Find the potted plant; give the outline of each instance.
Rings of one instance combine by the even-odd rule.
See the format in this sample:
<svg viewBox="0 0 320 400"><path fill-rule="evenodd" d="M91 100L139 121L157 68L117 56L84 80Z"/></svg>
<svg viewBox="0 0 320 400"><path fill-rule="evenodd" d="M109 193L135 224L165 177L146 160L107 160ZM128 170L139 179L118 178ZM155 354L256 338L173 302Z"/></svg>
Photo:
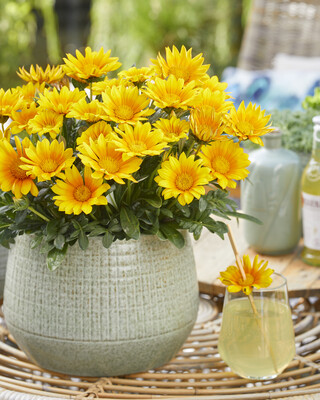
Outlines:
<svg viewBox="0 0 320 400"><path fill-rule="evenodd" d="M108 73L121 67L118 59L102 49L97 52L87 48L84 55L77 51L75 57L67 53L63 65L56 67L20 69L19 75L28 84L6 91L0 90L0 108L3 138L0 143L0 185L1 189L0 242L4 245L15 242L10 248L4 298L4 312L8 326L20 346L32 359L45 368L78 375L117 375L145 370L166 363L176 354L191 330L197 316L198 288L189 231L198 240L204 227L222 237L227 231L227 224L215 220L214 215L228 219L231 214L237 216L236 205L229 199L227 190L247 176L248 157L240 146L241 141L250 140L261 145L261 136L271 130L268 116L252 104L235 109L224 84L215 76L209 78L202 54L192 57L192 50L167 48L165 57L159 54L150 67L134 68L119 72L117 79L108 79Z"/></svg>

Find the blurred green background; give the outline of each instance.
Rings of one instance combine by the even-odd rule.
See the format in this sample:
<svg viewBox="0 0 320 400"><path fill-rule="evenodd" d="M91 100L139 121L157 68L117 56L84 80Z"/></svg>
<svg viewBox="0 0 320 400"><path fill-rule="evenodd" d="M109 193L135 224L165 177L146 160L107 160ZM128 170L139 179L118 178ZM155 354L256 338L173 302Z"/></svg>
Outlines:
<svg viewBox="0 0 320 400"><path fill-rule="evenodd" d="M219 77L226 66L236 65L241 41L250 6L250 0L39 0L0 0L0 86L6 89L21 84L15 72L20 65L29 68L30 64L37 64L43 66L61 63L61 58L66 52L74 54L76 48L83 49L87 44L96 50L103 46L105 50L112 49L111 55L119 57L124 69L134 65L138 67L149 64L149 58L155 58L159 50L163 55L165 47L175 45L179 48L184 45L188 48L192 47L194 56L200 52L204 54L205 62L211 64L210 74L216 73Z"/></svg>

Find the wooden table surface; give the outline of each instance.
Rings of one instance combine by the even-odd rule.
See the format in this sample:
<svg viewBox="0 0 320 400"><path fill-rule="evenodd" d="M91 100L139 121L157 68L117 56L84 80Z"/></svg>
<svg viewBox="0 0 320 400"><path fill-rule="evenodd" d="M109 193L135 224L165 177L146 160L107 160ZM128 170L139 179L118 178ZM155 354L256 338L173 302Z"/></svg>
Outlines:
<svg viewBox="0 0 320 400"><path fill-rule="evenodd" d="M224 240L204 229L201 238L197 241L193 241L194 251L200 291L211 295L224 294L225 288L218 279L220 271L224 270L230 265L235 265L235 259L227 234ZM271 256L261 255L261 258L269 261L269 267L282 274L287 278L289 294L292 297L308 297L312 295L320 296L320 267L315 267L307 265L301 260L300 255L303 245L302 240L293 253L280 256ZM239 223L234 219L230 224L240 255L248 254L252 260L256 253L253 249L249 247L244 238L242 232L241 219Z"/></svg>

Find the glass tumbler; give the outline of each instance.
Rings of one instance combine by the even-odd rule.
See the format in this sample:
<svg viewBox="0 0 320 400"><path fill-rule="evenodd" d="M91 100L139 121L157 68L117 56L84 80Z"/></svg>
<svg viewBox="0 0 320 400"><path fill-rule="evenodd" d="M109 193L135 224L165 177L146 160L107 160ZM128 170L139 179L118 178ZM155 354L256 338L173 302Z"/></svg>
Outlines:
<svg viewBox="0 0 320 400"><path fill-rule="evenodd" d="M281 373L288 365L295 355L295 340L291 312L288 300L287 284L285 277L275 272L272 276L273 281L270 287L252 291L251 299L242 292L231 293L226 290L223 308L222 325L218 345L220 355L232 371L245 378L259 380L272 379Z"/></svg>

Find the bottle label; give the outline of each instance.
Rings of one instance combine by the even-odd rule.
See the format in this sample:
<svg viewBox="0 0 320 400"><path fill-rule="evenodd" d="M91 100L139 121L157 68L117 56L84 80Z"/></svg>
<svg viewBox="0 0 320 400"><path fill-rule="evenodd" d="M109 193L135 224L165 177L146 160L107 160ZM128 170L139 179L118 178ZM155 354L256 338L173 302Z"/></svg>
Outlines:
<svg viewBox="0 0 320 400"><path fill-rule="evenodd" d="M304 240L304 245L309 248L315 250L320 250L320 196L313 195L303 192L302 193L302 197L303 201L302 208L303 230Z"/></svg>

